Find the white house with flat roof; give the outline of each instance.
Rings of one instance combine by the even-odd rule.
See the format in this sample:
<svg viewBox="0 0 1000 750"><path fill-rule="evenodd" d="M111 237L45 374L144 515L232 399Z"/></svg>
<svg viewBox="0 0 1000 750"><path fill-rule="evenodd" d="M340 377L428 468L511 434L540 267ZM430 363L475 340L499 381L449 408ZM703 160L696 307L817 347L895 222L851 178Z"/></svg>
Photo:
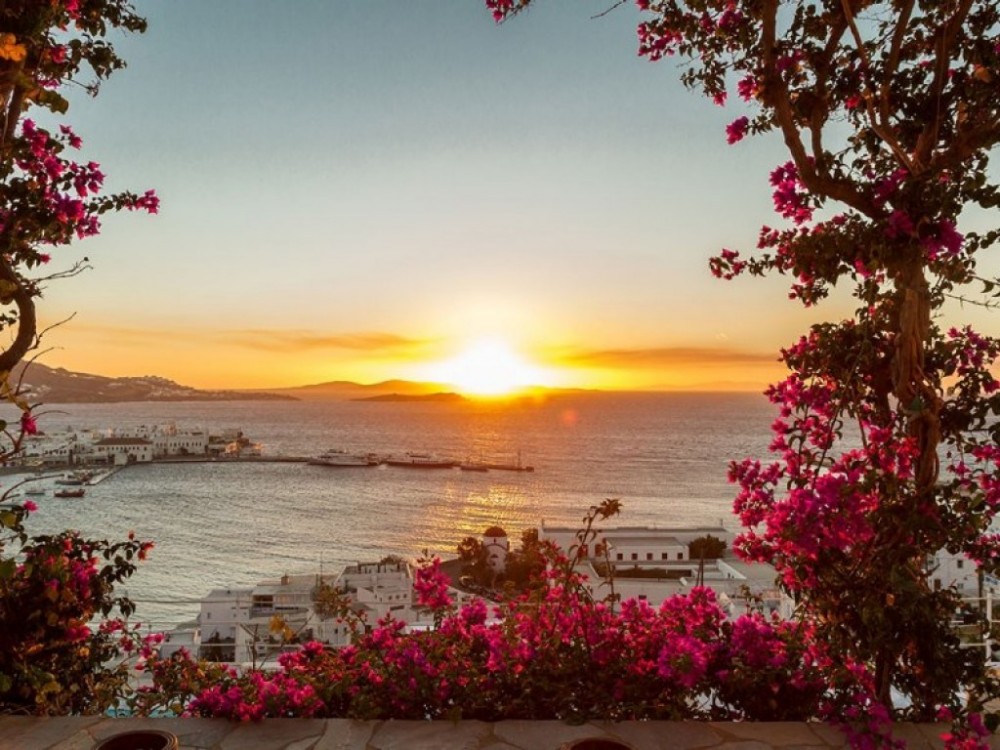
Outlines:
<svg viewBox="0 0 1000 750"><path fill-rule="evenodd" d="M282 634L275 632L274 627L279 621L290 631L296 641L318 640L334 648L350 644L351 629L335 615L322 615L315 610L314 594L320 583L332 586L344 595L350 608L371 626L388 616L410 625L422 623L428 617L414 606L413 573L410 564L404 561L388 560L347 566L338 576L315 574L283 575L280 579L264 580L252 587L215 589L202 601L198 620L199 630L192 652L209 659L240 663L255 662L259 665L273 660L283 651L298 648L296 643L283 643ZM177 640L186 642L186 637L178 630Z"/></svg>
<svg viewBox="0 0 1000 750"><path fill-rule="evenodd" d="M229 662L236 661L236 648L237 636L250 619L250 610L253 588L220 588L212 590L202 601L198 620L200 632L200 641L192 652L203 658Z"/></svg>
<svg viewBox="0 0 1000 750"><path fill-rule="evenodd" d="M728 549L735 535L720 524L719 526L684 527L595 527L596 536L584 554L588 557L604 557L599 551L606 549L612 562L629 563L662 563L670 561L684 561L689 558L688 545L697 538L713 536L725 542ZM565 551L579 543L576 537L578 529L569 527L547 525L542 521L539 531L539 539L552 541Z"/></svg>
<svg viewBox="0 0 1000 750"><path fill-rule="evenodd" d="M345 568L334 584L348 598L352 611L363 616L368 624L373 626L379 620L388 616L409 625L421 621L424 616L414 605L413 582L413 572L410 565L403 561L383 561L385 562L360 563ZM310 617L309 626L315 639L332 646L344 646L350 642L350 629L335 617L322 617L313 610Z"/></svg>
<svg viewBox="0 0 1000 750"><path fill-rule="evenodd" d="M134 437L107 437L96 441L92 447L92 459L116 465L122 465L151 462L154 454L154 446L152 442L144 438Z"/></svg>
<svg viewBox="0 0 1000 750"><path fill-rule="evenodd" d="M142 438L148 440L152 445L152 457L183 456L204 455L208 453L209 437L208 432L201 429L180 429L173 422L157 425L139 425L115 429L109 437L114 438Z"/></svg>
<svg viewBox="0 0 1000 750"><path fill-rule="evenodd" d="M929 580L932 587L937 590L954 586L960 595L967 597L975 597L980 595L979 567L963 553L953 554L941 549L928 563Z"/></svg>
<svg viewBox="0 0 1000 750"><path fill-rule="evenodd" d="M678 527L597 527L595 537L583 551L585 559L576 569L587 576L592 597L602 598L613 591L623 600L638 599L657 607L673 595L688 593L693 586L700 585L713 589L727 614L738 617L751 605L787 618L792 616L793 602L778 589L776 570L769 565L743 563L730 554L720 560L691 559L688 546L696 539L711 536L725 542L728 551L734 536L721 523L717 526ZM543 522L539 534L539 539L552 541L565 550L578 543L576 528L546 526ZM611 566L613 577L606 576L605 560Z"/></svg>

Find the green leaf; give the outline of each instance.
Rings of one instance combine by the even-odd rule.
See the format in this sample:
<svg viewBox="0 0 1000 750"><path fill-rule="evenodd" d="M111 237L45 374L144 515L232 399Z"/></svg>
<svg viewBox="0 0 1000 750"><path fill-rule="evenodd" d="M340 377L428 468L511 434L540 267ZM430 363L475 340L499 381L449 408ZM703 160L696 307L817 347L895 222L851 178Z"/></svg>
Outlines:
<svg viewBox="0 0 1000 750"><path fill-rule="evenodd" d="M7 579L12 577L16 569L16 564L13 558L0 560L0 579ZM0 692L4 692L2 686L0 686ZM3 674L0 674L0 678L2 678Z"/></svg>
<svg viewBox="0 0 1000 750"><path fill-rule="evenodd" d="M66 113L69 105L67 100L59 94L54 91L47 89L42 89L35 98L38 103L54 112L62 114Z"/></svg>

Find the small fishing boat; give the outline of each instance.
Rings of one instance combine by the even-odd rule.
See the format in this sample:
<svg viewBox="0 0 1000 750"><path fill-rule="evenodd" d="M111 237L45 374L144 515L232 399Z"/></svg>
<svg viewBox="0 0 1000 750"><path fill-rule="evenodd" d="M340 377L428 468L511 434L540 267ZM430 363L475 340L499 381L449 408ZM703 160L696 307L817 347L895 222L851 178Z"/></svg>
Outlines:
<svg viewBox="0 0 1000 750"><path fill-rule="evenodd" d="M75 471L55 480L55 484L65 486L78 486L88 483L94 476L93 472L86 470Z"/></svg>
<svg viewBox="0 0 1000 750"><path fill-rule="evenodd" d="M64 489L58 490L53 493L53 496L57 498L82 498L85 494L85 490L81 488L77 489Z"/></svg>

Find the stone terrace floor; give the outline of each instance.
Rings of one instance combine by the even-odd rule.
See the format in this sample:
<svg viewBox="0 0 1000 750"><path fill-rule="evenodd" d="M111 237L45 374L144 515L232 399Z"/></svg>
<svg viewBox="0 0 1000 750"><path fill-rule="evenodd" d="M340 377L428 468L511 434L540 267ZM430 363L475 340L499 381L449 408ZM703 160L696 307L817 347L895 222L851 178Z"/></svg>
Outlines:
<svg viewBox="0 0 1000 750"><path fill-rule="evenodd" d="M573 726L553 721L445 722L318 720L286 719L241 724L212 719L110 719L98 717L45 718L0 716L0 750L92 750L98 742L120 732L156 729L178 735L179 750L561 750L589 737L616 740L632 750L695 750L700 748L723 750L764 750L771 747L798 750L847 747L843 734L827 725L796 723L737 723L647 722L593 723ZM933 725L899 725L896 734L915 750L944 748L939 736L946 727ZM999 738L993 737L990 746L1000 750Z"/></svg>

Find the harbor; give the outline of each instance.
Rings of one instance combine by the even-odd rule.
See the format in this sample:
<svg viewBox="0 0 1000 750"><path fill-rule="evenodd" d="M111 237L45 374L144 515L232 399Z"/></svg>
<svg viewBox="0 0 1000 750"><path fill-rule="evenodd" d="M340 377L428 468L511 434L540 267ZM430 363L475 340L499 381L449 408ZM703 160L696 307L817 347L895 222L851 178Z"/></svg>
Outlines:
<svg viewBox="0 0 1000 750"><path fill-rule="evenodd" d="M48 476L54 471L65 472L55 484L97 484L124 467L143 464L242 463L306 464L333 468L390 467L417 469L456 469L475 472L499 471L518 472L534 472L534 466L522 463L519 450L514 461L461 459L422 451L350 451L343 449L329 449L316 455L269 453L240 429L206 430L199 427L178 427L173 421L163 424L79 430L69 429L31 436L24 451L5 467L6 473L16 473L27 469Z"/></svg>

